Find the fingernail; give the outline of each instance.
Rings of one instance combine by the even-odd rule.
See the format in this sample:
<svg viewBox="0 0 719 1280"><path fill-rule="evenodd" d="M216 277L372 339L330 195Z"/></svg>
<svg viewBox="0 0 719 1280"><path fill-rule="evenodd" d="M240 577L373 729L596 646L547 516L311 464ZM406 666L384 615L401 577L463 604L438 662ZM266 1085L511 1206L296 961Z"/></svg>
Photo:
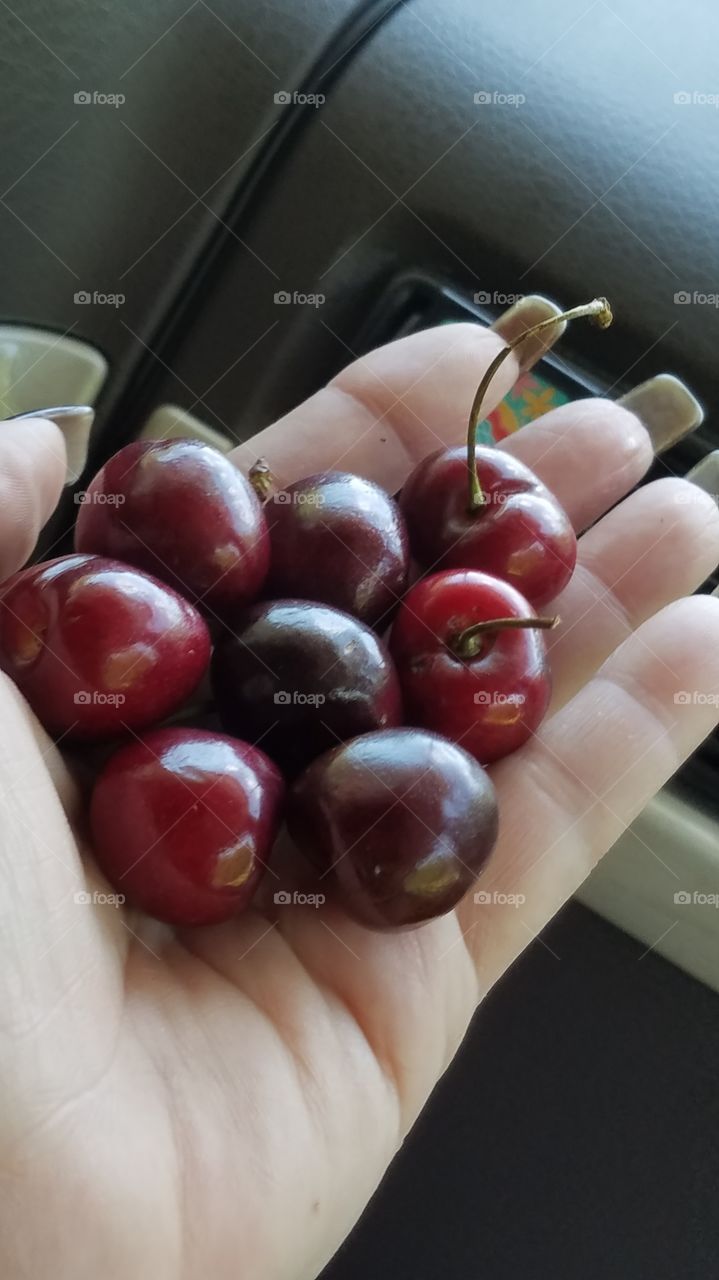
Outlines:
<svg viewBox="0 0 719 1280"><path fill-rule="evenodd" d="M75 483L83 472L87 459L90 435L95 416L94 408L87 406L59 406L25 412L14 416L13 421L32 418L44 418L52 421L60 428L65 441L67 460L66 486Z"/></svg>
<svg viewBox="0 0 719 1280"><path fill-rule="evenodd" d="M714 498L719 506L719 450L714 450L699 461L687 474L685 478Z"/></svg>
<svg viewBox="0 0 719 1280"><path fill-rule="evenodd" d="M553 302L540 295L528 295L514 304L493 322L490 328L508 342L513 341L535 325L558 316L562 313L562 309ZM527 340L516 352L521 373L529 370L553 345L562 335L566 328L566 322L562 322L548 329L542 334Z"/></svg>
<svg viewBox="0 0 719 1280"><path fill-rule="evenodd" d="M664 452L695 430L702 423L704 415L702 407L685 383L673 375L665 373L656 376L640 384L618 400L619 404L633 412L642 422L651 438L655 454Z"/></svg>

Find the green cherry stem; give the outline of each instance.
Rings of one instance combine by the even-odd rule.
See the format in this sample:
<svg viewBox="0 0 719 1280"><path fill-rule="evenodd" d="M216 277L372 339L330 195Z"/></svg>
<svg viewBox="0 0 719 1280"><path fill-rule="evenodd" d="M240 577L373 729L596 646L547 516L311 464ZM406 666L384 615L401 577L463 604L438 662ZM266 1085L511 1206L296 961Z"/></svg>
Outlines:
<svg viewBox="0 0 719 1280"><path fill-rule="evenodd" d="M490 384L496 373L509 354L528 339L559 323L586 317L600 328L608 328L613 318L610 305L606 298L600 297L589 302L547 319L527 329L502 349L488 367L477 389L470 412L467 442L467 458L469 481L469 513L478 511L486 501L478 478L476 463L476 445L477 429L481 419L482 405Z"/></svg>
<svg viewBox="0 0 719 1280"><path fill-rule="evenodd" d="M466 660L477 657L482 651L485 637L498 631L510 629L536 629L551 630L561 622L559 616L535 616L533 617L511 617L487 620L469 626L456 635L450 643L451 650L459 659Z"/></svg>

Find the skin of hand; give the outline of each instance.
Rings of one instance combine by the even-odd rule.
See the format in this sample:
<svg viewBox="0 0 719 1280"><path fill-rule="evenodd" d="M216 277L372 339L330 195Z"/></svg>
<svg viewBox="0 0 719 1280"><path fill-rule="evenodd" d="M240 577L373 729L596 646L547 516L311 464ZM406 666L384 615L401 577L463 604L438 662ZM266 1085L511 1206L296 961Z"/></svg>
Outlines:
<svg viewBox="0 0 719 1280"><path fill-rule="evenodd" d="M719 512L710 498L680 480L662 479L625 498L650 465L647 432L625 408L597 399L554 410L503 444L535 469L564 504L582 535L577 573L556 605L564 624L552 637L554 706L536 738L492 769L502 813L500 844L476 888L525 895L524 908L476 905L471 893L456 912L413 932L383 935L366 930L332 905L256 911L223 926L176 934L86 894L107 890L93 866L77 790L62 760L8 680L0 683L0 941L3 981L0 997L0 1255L2 1275L23 1280L312 1280L350 1230L464 1035L478 1002L570 896L625 827L716 724L712 700L677 706L675 691L719 689L719 599L688 596L719 561ZM395 492L416 460L441 444L460 442L478 377L500 348L499 336L466 324L415 334L359 360L303 405L234 453L245 468L262 455L284 484L327 466L360 472ZM0 548L4 576L22 564L59 495L64 467L61 437L51 423L4 424L0 436ZM518 373L511 357L493 385L488 410L507 393Z"/></svg>

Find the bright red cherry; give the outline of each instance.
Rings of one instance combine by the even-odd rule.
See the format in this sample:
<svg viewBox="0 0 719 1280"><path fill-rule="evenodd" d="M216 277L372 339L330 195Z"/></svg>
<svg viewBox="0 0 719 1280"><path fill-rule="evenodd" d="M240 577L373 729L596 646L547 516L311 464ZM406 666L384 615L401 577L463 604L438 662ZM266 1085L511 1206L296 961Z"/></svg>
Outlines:
<svg viewBox="0 0 719 1280"><path fill-rule="evenodd" d="M111 758L96 781L91 801L90 822L98 864L117 891L126 896L129 904L173 925L205 925L224 921L249 905L267 862L279 821L284 785L279 771L260 750L246 743L203 730L170 728L153 731L120 750Z"/></svg>
<svg viewBox="0 0 719 1280"><path fill-rule="evenodd" d="M398 612L389 641L402 687L407 720L442 734L456 742L484 765L506 755L521 746L537 729L547 709L552 688L542 629L555 625L557 619L538 618L526 600L509 584L473 570L448 570L421 580L410 590Z"/></svg>
<svg viewBox="0 0 719 1280"><path fill-rule="evenodd" d="M328 604L353 615L370 626L388 625L407 583L409 552L404 520L395 501L377 485L357 475L341 472L326 472L308 477L273 495L265 508L271 543L271 564L267 592L276 597L295 596Z"/></svg>
<svg viewBox="0 0 719 1280"><path fill-rule="evenodd" d="M436 451L424 459L411 474L400 495L400 504L407 523L413 553L424 569L463 568L480 570L513 584L537 609L556 597L569 580L576 564L577 540L569 518L552 494L525 465L501 449L476 448L477 473L484 501L477 508L469 508L467 454L464 447Z"/></svg>
<svg viewBox="0 0 719 1280"><path fill-rule="evenodd" d="M237 620L233 634L227 634L217 643L212 662L212 681L221 722L228 731L257 742L288 774L295 774L320 753L353 736L401 722L401 700L398 679L388 652L373 631L346 613L320 604L299 600L280 600L252 606Z"/></svg>
<svg viewBox="0 0 719 1280"><path fill-rule="evenodd" d="M90 740L144 727L161 720L181 706L197 686L209 663L210 641L207 626L197 611L185 600L158 580L116 561L89 555L70 555L30 567L11 577L0 591L0 667L12 678L44 726L54 735Z"/></svg>
<svg viewBox="0 0 719 1280"><path fill-rule="evenodd" d="M602 329L612 323L612 312L606 298L598 298L528 328L500 350L486 370L475 395L469 417L466 448L443 449L427 457L414 469L403 490L399 501L407 523L412 552L426 571L457 567L483 571L513 584L537 609L555 597L568 582L577 559L576 537L567 516L555 498L530 470L503 451L476 447L477 428L482 419L485 394L500 365L527 339L568 320L585 317Z"/></svg>
<svg viewBox="0 0 719 1280"><path fill-rule="evenodd" d="M494 789L487 774L466 751L434 734L407 728L397 728L367 734L336 748L314 762L295 784L290 797L287 825L296 844L315 865L332 872L325 882L334 887L347 911L362 922L380 929L414 925L450 911L469 889L494 847L499 823Z"/></svg>
<svg viewBox="0 0 719 1280"><path fill-rule="evenodd" d="M75 549L118 558L160 578L200 607L224 616L258 597L269 566L269 540L263 510L250 483L226 456L200 441L182 439L133 443L120 450L102 467L89 486L79 510L75 532Z"/></svg>

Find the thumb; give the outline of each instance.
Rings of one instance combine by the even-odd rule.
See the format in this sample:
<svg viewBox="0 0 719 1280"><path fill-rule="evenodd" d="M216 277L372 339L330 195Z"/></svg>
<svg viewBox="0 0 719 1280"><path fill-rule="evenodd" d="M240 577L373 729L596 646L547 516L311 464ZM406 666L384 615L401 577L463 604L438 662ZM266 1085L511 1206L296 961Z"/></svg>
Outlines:
<svg viewBox="0 0 719 1280"><path fill-rule="evenodd" d="M60 430L54 423L41 418L0 422L0 582L21 568L31 554L41 530L57 505L65 482L66 466L65 444Z"/></svg>

